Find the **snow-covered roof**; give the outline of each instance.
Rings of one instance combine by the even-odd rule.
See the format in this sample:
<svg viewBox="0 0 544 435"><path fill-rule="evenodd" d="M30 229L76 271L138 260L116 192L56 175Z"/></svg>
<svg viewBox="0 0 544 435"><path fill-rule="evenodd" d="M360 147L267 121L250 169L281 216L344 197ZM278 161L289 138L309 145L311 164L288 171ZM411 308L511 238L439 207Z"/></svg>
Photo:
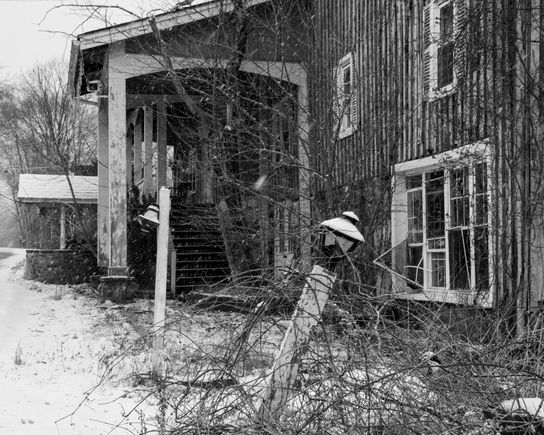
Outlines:
<svg viewBox="0 0 544 435"><path fill-rule="evenodd" d="M19 174L19 181L18 199L22 202L33 203L54 202L73 203L74 201L70 187L65 175L24 174ZM98 193L98 177L94 176L70 176L70 181L73 189L74 195L78 203L97 203Z"/></svg>

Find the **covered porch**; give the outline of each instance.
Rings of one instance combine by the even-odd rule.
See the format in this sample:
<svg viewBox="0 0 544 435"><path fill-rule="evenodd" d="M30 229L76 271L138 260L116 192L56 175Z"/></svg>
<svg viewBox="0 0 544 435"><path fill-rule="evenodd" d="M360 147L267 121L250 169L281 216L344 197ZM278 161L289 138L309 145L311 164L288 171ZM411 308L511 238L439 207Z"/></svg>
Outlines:
<svg viewBox="0 0 544 435"><path fill-rule="evenodd" d="M98 172L99 184L98 207L98 261L110 277L128 278L130 274L127 261L127 205L132 194L145 203L153 200L161 186L171 187L173 196L172 227L176 225L176 214L193 206L203 206L191 216L216 226L226 251L230 272L240 272L242 268L294 266L306 268L309 261L310 247L304 236L309 225L308 92L304 49L283 44L280 53L277 29L272 36L271 1L255 0L244 7L244 13L257 18L242 42L231 38L240 28L232 15L235 6L227 2L212 2L81 35L73 42L70 74L75 96L95 103L98 107ZM258 245L244 263L235 264L243 250L232 233L233 221L240 222L249 229L245 236L257 240ZM215 26L221 23L228 28L218 40ZM281 40L298 40L284 33ZM286 26L285 32L293 32L295 27Z"/></svg>

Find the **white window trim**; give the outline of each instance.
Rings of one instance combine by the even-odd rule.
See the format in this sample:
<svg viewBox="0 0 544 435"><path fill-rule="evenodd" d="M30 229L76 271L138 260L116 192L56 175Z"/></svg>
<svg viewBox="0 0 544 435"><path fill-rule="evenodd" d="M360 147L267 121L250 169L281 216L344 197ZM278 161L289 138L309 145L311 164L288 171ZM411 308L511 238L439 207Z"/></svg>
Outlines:
<svg viewBox="0 0 544 435"><path fill-rule="evenodd" d="M491 147L488 139L487 140L468 145L434 156L412 161L400 163L393 167L392 187L393 191L391 214L391 240L393 249L407 239L408 230L407 217L408 207L407 203L406 176L421 174L437 169L451 169L455 162L461 162L469 156L478 156L487 163L487 170L489 176L492 167L491 152ZM395 298L401 299L470 305L474 303L484 308L493 307L495 290L495 283L493 275L494 265L492 227L490 206L488 210L488 248L489 254L488 265L489 289L486 294L477 294L476 289L466 290L451 290L447 288L425 288L420 292L414 292L408 289L406 278L399 273L392 273L392 289ZM449 220L449 179L446 180L444 188L446 210L445 215ZM492 184L488 175L487 191L489 204L493 205ZM449 258L446 262L446 281L449 285ZM446 237L446 254L448 251L448 237ZM471 243L471 249L474 250L474 243ZM427 253L424 247L423 258ZM395 260L393 260L393 269L395 269ZM473 187L469 186L471 195ZM424 282L429 282L428 276ZM471 273L475 273L474 268Z"/></svg>
<svg viewBox="0 0 544 435"><path fill-rule="evenodd" d="M443 87L438 88L438 53L440 33L440 9L448 4L453 3L454 39L458 37L459 33L459 21L458 23L459 13L458 2L463 0L431 0L430 4L425 8L429 8L430 18L430 44L425 48L429 57L429 78L428 76L429 85L428 98L430 102L452 94L457 90L457 77L455 64L453 68L453 82Z"/></svg>
<svg viewBox="0 0 544 435"><path fill-rule="evenodd" d="M354 65L354 53L350 52L341 58L338 63L335 74L336 80L335 113L335 133L337 130L339 139L345 138L353 134L357 130L358 118L358 110L356 86L356 77ZM344 90L343 73L346 68L350 69L351 86L350 95L345 95ZM349 120L345 108L345 103L349 99L350 105Z"/></svg>

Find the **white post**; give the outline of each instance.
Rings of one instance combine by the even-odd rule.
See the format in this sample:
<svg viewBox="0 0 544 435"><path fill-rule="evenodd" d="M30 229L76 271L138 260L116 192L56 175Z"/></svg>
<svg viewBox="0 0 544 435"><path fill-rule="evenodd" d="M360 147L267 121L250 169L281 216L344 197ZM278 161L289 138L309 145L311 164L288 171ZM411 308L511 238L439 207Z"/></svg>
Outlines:
<svg viewBox="0 0 544 435"><path fill-rule="evenodd" d="M329 297L330 292L336 279L336 275L320 266L316 265L310 273L298 304L270 372L266 378L262 394L256 407L258 418L263 422L277 419L280 415L283 407L287 401L295 379L297 375L300 358L305 351L308 345L312 328L320 322L323 309Z"/></svg>
<svg viewBox="0 0 544 435"><path fill-rule="evenodd" d="M163 360L164 334L166 303L167 270L168 256L169 222L170 204L170 190L162 186L159 192L159 225L157 235L156 273L155 288L155 299L153 329L154 337L153 362L153 374L158 375L162 374Z"/></svg>
<svg viewBox="0 0 544 435"><path fill-rule="evenodd" d="M126 123L126 76L116 67L116 62L120 62L125 54L124 43L110 44L108 63L108 86L109 90L108 101L108 132L109 154L109 220L110 252L108 276L127 276L127 177L126 136L127 132Z"/></svg>
<svg viewBox="0 0 544 435"><path fill-rule="evenodd" d="M106 98L100 98L98 105L98 177L99 184L98 189L97 222L97 245L98 266L104 268L109 265L110 251L110 224L109 215L110 211L109 198L109 152L108 121L108 104Z"/></svg>
<svg viewBox="0 0 544 435"><path fill-rule="evenodd" d="M64 204L60 204L60 249L65 249L66 247L66 217L65 206Z"/></svg>
<svg viewBox="0 0 544 435"><path fill-rule="evenodd" d="M167 179L166 175L167 171L167 112L165 103L162 101L157 104L157 172L156 170L157 190L159 191L161 187L166 185Z"/></svg>

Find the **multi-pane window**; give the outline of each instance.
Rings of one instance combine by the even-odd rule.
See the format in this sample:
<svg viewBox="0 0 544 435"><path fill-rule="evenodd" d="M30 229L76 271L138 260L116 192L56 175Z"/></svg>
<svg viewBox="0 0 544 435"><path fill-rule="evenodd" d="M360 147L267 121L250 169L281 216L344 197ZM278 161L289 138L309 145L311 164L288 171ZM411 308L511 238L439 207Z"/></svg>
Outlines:
<svg viewBox="0 0 544 435"><path fill-rule="evenodd" d="M405 235L397 234L393 237L398 241L404 239L405 243L399 243L400 249L406 249L405 255L396 256L404 259L404 264L397 264L396 268L405 276L407 285L414 289L438 291L443 290L464 290L476 292L489 290L488 202L489 198L487 179L487 162L476 161L445 168L434 168L410 174L399 174L404 180L405 191L395 192L395 201L399 204L405 204L406 224L402 226Z"/></svg>

